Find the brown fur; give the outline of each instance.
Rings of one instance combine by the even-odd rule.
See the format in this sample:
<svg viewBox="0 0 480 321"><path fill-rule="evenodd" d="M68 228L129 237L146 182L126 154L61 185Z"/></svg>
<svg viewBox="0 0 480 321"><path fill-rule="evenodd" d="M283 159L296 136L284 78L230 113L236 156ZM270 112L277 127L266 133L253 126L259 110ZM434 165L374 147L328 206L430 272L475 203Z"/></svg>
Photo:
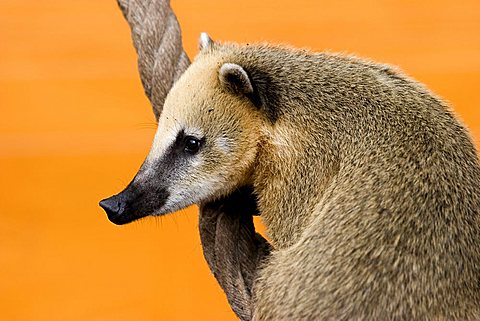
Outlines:
<svg viewBox="0 0 480 321"><path fill-rule="evenodd" d="M212 104L218 117L214 123L208 113L202 113L204 126L220 131L241 132L249 140L234 140L231 157L240 163L231 170L249 177L234 178L224 192L229 193L235 185L249 183L253 185L261 215L275 249L260 271L255 285L254 312L256 320L480 320L480 168L476 151L468 134L447 105L422 86L391 67L351 57L260 45L215 44L202 52L174 87L167 100L165 111L169 110L169 98L178 113L177 96L186 104L193 101ZM259 104L222 86L218 79L218 70L225 63L234 63L243 67L260 93ZM257 157L240 161L239 155L252 154L252 147ZM197 107L184 113L200 117Z"/></svg>
<svg viewBox="0 0 480 321"><path fill-rule="evenodd" d="M200 228L206 259L236 312L242 319L271 320L480 320L480 165L473 143L448 106L422 86L390 67L347 56L318 53L264 45L209 44L205 39L202 52L174 85L162 106L166 92L188 64L180 42L178 25L166 2L155 1L150 5L162 11L144 10L143 4L132 1L119 3L132 28L143 83L159 120L159 126L151 152L136 177L123 192L101 202L113 223L124 224L147 215L161 215L195 203L201 203ZM237 210L253 197L238 194L238 189L250 185L273 246L272 250L255 234L251 220ZM195 155L185 154L183 136L199 138L203 145ZM165 48L170 60L163 66L156 55L164 37L174 46ZM169 28L142 22L159 21L159 12L169 19Z"/></svg>
<svg viewBox="0 0 480 321"><path fill-rule="evenodd" d="M160 119L159 142L179 125L176 116L182 116L182 125L199 126L206 132L207 147L197 168L181 169L168 182L180 191L189 190L190 199L172 203L170 208L150 209L160 214L194 201L198 186L203 186L200 228L206 259L238 316L248 321L254 313L257 320L480 320L480 169L475 149L467 133L446 105L422 86L389 67L354 58L265 46L215 45L204 50L177 85ZM147 6L139 0L118 0L131 27L143 84L158 119L167 92L189 63L182 49L178 24L166 0L152 0ZM236 187L253 184L260 211L275 249L259 269L269 250L262 239L256 238L251 221L237 210L252 198L237 198ZM218 73L223 63L236 63L243 67L250 76L256 91L249 95L219 80ZM118 198L103 204L109 211L118 210ZM166 147L159 144L151 154L159 157ZM143 179L159 176L150 170L148 175L140 175ZM158 198L159 194L150 188L149 197ZM230 206L235 198L237 207Z"/></svg>

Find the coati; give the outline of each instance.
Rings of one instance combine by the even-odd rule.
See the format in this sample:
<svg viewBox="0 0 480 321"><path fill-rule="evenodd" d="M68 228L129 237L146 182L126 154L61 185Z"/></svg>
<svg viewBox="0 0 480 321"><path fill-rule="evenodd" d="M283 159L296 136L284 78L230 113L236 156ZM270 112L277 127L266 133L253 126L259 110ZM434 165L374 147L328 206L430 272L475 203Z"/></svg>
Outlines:
<svg viewBox="0 0 480 321"><path fill-rule="evenodd" d="M476 150L467 131L447 105L423 86L392 67L349 56L314 52L264 44L244 45L214 42L203 34L200 54L175 84L167 96L150 153L136 176L123 192L101 202L111 222L123 224L148 215L164 215L195 203L205 204L226 196L245 186L251 187L273 248L271 253L258 269L254 285L253 319L263 320L480 320L480 165Z"/></svg>

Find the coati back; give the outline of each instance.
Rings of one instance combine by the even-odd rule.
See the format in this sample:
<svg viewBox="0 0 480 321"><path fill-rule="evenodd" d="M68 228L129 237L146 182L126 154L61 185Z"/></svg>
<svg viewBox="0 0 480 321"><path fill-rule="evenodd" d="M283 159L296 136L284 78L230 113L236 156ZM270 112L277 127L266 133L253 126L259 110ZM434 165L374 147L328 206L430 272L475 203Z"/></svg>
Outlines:
<svg viewBox="0 0 480 321"><path fill-rule="evenodd" d="M254 286L254 320L480 320L480 165L472 140L448 106L422 86L391 67L348 56L319 53L265 45L217 44L206 39L200 54L173 87L166 99L152 150L136 177L119 199L126 204L110 216L115 219L127 215L121 223L138 218L127 213L140 212L144 215L161 215L195 203L203 204L230 193L241 186L251 185L274 250L259 270Z"/></svg>
<svg viewBox="0 0 480 321"><path fill-rule="evenodd" d="M242 65L258 94L259 106L269 121L261 129L263 133L253 174L253 183L261 215L276 250L261 270L256 289L256 319L264 320L479 320L480 315L480 169L476 151L468 134L448 106L422 86L390 67L346 56L318 54L276 47L223 45L202 54L218 56L219 65L226 62Z"/></svg>

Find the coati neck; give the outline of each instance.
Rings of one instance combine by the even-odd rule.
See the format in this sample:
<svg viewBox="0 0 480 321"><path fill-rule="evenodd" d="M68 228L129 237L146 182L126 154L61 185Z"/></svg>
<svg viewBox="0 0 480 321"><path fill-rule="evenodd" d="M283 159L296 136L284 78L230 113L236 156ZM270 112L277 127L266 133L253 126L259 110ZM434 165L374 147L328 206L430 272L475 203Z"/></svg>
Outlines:
<svg viewBox="0 0 480 321"><path fill-rule="evenodd" d="M253 183L262 219L267 227L267 232L274 246L278 248L284 248L294 243L308 224L315 207L319 202L325 190L338 170L338 161L333 149L327 150L318 144L321 140L322 133L318 131L314 133L306 129L294 128L287 124L292 122L279 120L275 125L265 131L264 138L260 144L259 151L253 175Z"/></svg>

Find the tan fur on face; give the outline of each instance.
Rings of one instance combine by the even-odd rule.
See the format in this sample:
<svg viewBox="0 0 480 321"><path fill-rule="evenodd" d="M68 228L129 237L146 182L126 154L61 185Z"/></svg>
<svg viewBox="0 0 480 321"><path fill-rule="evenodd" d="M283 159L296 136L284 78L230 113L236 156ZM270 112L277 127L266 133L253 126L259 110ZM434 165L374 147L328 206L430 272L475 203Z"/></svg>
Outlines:
<svg viewBox="0 0 480 321"><path fill-rule="evenodd" d="M193 166L186 171L178 180L169 182L171 196L167 202L164 210L175 210L194 203L207 201L229 193L233 189L246 183L256 156L257 146L260 139L261 115L243 98L234 96L219 85L218 74L225 58L206 56L197 57L197 63L192 65L174 86L167 98L159 123L152 149L147 159L152 163L162 156L175 139L178 132L183 129L186 135L190 135L199 138L205 137L205 145Z"/></svg>

